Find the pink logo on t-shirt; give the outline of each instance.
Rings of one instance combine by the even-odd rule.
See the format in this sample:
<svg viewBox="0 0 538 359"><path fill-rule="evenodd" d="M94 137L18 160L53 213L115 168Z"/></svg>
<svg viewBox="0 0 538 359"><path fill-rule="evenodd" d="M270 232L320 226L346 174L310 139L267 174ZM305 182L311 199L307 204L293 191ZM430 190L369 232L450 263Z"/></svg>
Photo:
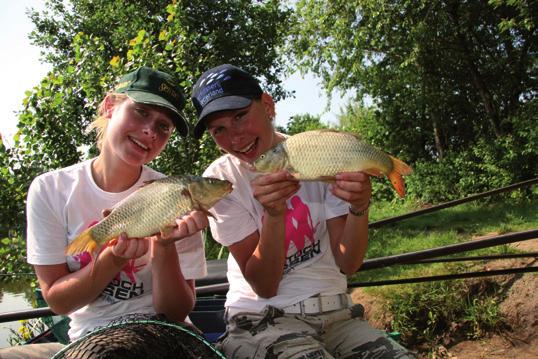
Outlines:
<svg viewBox="0 0 538 359"><path fill-rule="evenodd" d="M91 256L89 252L85 251L74 256L73 257L74 260L79 263L79 270L83 268L91 262L92 260Z"/></svg>
<svg viewBox="0 0 538 359"><path fill-rule="evenodd" d="M286 228L286 237L285 241L286 249L286 253L288 253L288 249L291 242L293 242L298 252L303 250L305 247L305 239L308 239L309 243L308 245L313 245L315 241L315 235L317 224L314 226L309 208L305 203L303 203L299 196L295 195L290 200L291 208L288 208L286 212L285 222Z"/></svg>

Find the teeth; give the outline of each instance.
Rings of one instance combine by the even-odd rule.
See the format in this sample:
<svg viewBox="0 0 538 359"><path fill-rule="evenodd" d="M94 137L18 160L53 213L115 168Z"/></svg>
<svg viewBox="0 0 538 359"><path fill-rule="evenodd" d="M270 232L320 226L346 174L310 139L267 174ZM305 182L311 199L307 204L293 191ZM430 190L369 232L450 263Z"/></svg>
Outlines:
<svg viewBox="0 0 538 359"><path fill-rule="evenodd" d="M130 137L131 140L141 147L146 150L150 149L149 148L136 139L132 137Z"/></svg>
<svg viewBox="0 0 538 359"><path fill-rule="evenodd" d="M255 141L251 143L242 149L241 149L236 152L244 153L248 152L254 145L255 143Z"/></svg>

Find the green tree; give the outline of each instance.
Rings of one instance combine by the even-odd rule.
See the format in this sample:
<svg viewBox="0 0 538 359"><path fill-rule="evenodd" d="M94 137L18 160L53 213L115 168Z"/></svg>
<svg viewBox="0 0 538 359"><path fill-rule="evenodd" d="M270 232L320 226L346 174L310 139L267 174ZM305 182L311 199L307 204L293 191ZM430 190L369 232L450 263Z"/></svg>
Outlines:
<svg viewBox="0 0 538 359"><path fill-rule="evenodd" d="M298 115L292 116L287 124L286 129L286 134L293 135L302 132L310 130L321 129L329 127L322 123L319 116L315 116L308 114Z"/></svg>
<svg viewBox="0 0 538 359"><path fill-rule="evenodd" d="M390 132L388 146L391 151L396 149L412 159L442 157L447 151L460 149L471 144L479 137L499 138L511 134L513 126L509 119L535 95L537 86L535 59L537 40L535 2L519 1L474 1L470 2L450 1L380 1L366 0L346 1L304 0L297 3L298 17L293 37L293 48L299 66L304 69L312 69L321 76L329 92L336 87L343 89L356 89L359 97L370 95L379 109L379 119Z"/></svg>

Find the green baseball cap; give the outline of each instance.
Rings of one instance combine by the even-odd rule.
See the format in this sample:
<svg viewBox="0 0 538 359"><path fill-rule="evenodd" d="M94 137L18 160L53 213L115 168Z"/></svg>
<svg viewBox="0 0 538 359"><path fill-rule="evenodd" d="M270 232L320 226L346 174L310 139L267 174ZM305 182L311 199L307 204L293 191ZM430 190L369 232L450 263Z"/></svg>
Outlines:
<svg viewBox="0 0 538 359"><path fill-rule="evenodd" d="M188 124L182 112L186 102L179 85L174 77L167 73L144 66L123 76L119 81L114 90L116 93L124 93L135 102L139 103L164 107L170 110L177 115L172 118L173 122L181 136L187 136L189 132L188 128Z"/></svg>

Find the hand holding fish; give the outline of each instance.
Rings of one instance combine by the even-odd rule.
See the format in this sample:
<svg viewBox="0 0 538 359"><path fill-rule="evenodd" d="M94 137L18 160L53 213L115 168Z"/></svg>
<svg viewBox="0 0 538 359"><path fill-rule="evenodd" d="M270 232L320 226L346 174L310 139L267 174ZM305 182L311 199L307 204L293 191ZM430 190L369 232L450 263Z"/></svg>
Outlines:
<svg viewBox="0 0 538 359"><path fill-rule="evenodd" d="M209 223L207 215L205 212L195 210L180 217L176 219L176 226L171 232L164 235L157 234L155 239L158 244L168 245L184 238L192 235L208 227Z"/></svg>
<svg viewBox="0 0 538 359"><path fill-rule="evenodd" d="M149 241L145 238L128 238L124 232L118 238L115 244L111 246L111 250L113 254L117 257L124 259L134 259L138 258L142 256L148 251L149 247Z"/></svg>
<svg viewBox="0 0 538 359"><path fill-rule="evenodd" d="M372 190L369 176L363 172L343 172L335 175L336 182L331 187L331 192L337 197L349 203L351 207L357 210L365 210L369 204Z"/></svg>
<svg viewBox="0 0 538 359"><path fill-rule="evenodd" d="M299 190L300 185L298 180L293 177L288 171L281 171L256 177L251 183L253 194L256 199L264 208L269 215L274 216L285 214L286 208L286 200Z"/></svg>

